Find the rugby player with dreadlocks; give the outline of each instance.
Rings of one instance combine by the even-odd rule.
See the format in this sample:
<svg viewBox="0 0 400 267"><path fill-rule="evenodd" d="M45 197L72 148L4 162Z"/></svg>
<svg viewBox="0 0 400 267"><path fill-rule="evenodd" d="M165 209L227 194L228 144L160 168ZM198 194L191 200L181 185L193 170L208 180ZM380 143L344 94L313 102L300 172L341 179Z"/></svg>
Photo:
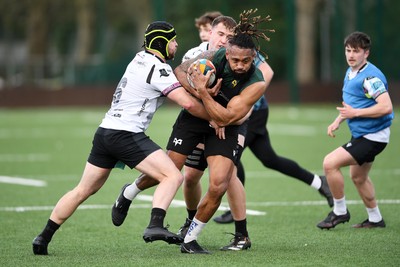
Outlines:
<svg viewBox="0 0 400 267"><path fill-rule="evenodd" d="M187 158L185 165L183 190L186 204L187 216L185 222L177 233L183 237L185 236L196 213L199 202L200 202L202 193L200 181L204 171L207 167L207 162L204 156L204 144L199 144ZM227 45L229 38L232 38L237 23L231 17L221 16L213 20L210 38L209 42L202 42L199 46L189 50L183 57L183 62L196 57L201 53L205 51L218 49ZM242 191L235 192L235 187L232 188L228 187L227 194L230 202L235 200L238 204L233 203L232 206L239 210L234 210L235 218L235 231L234 237L230 244L222 247L221 250L245 250L251 247L251 243L247 230L247 223L245 205L245 198L238 196ZM238 136L238 154L233 175L237 175L243 185L244 170L239 175L239 169L243 170L240 163L240 157L244 147L245 133L248 122L242 125L241 130ZM262 73L267 87L272 78L273 72L269 65L265 62L264 57L257 51L254 62L255 66L260 69ZM231 177L231 183L234 184L236 177Z"/></svg>
<svg viewBox="0 0 400 267"><path fill-rule="evenodd" d="M230 195L241 200L235 202L242 207L237 209L245 213L245 197L244 188L237 176L235 165L238 159L238 150L237 137L244 125L239 126L231 124L238 121L249 113L256 102L264 93L267 85L260 70L254 64L254 60L259 49L256 45L258 38L269 40L262 30L257 28L259 23L270 20L269 16L261 19L261 16L249 17L258 10L250 10L242 12L239 24L234 28L234 36L228 40L227 48L222 48L217 51L208 51L198 57L203 57L208 54L216 68L216 76L222 84L218 94L214 97L210 94L206 87L209 74L205 77L200 74L195 64L187 70L195 86L189 92L201 99L211 117L220 126L225 126L225 139L212 143L205 139L205 145L204 154L207 160L209 171L209 186L206 193L199 203L197 211L191 223L181 248L181 253L210 253L198 244L197 239L207 223L212 217L220 205L222 197L228 189L234 191ZM244 238L243 243L249 242L246 225L244 225ZM187 60L180 68L181 72L185 71L186 65L192 62ZM176 68L175 72L179 80L181 76ZM226 141L232 140L231 145ZM216 149L219 153L213 153ZM186 84L181 81L185 88Z"/></svg>
<svg viewBox="0 0 400 267"><path fill-rule="evenodd" d="M301 166L293 160L279 155L275 152L272 146L267 126L269 111L269 106L264 94L254 106L251 115L248 120L244 148L248 147L260 162L266 167L280 172L305 183L318 191L322 196L326 198L329 206L332 207L333 203L332 195L326 180L325 176L315 174ZM200 180L207 166L206 160L203 153L204 144L199 144L193 152L187 158L184 168L184 179L183 190L187 207L188 216L186 221L181 228L178 233L185 235L197 209L197 205L201 197L201 187ZM202 43L198 46L189 50L183 57L183 61L193 58L197 56L204 51L216 49L226 45L226 36L233 35L233 28L237 25L234 21L234 26L226 27L225 16L220 16L212 22L210 41ZM269 84L273 76L273 71L264 58L258 51L254 64L262 71L265 81ZM224 224L233 222L238 223L238 218L233 217L231 210L228 210L213 219L215 222ZM237 176L245 186L245 173L243 165L240 160L237 165ZM236 234L234 240L240 240ZM237 246L230 246L231 250Z"/></svg>
<svg viewBox="0 0 400 267"><path fill-rule="evenodd" d="M241 197L242 210L245 218L245 195L243 186L237 177L234 165L239 156L238 141L239 125L243 123L249 114L252 106L264 93L267 86L263 78L261 71L254 66L253 61L256 55L257 49L253 39L261 37L267 39L261 30L257 30L256 26L261 22L270 19L257 17L253 18L253 27L249 27L250 23L246 22L247 18L253 11L243 13L240 27L236 27L234 31L236 35L231 39L227 49L223 48L217 51L208 51L198 56L198 58L206 57L212 60L217 69L217 75L218 81L216 87L222 86L217 96L210 97L210 101L230 113L229 116L219 117L222 113L212 113L218 117L212 118L221 126L225 126L225 139L220 139L211 127L209 122L195 117L183 110L180 114L175 124L167 147L169 155L178 168L182 168L188 154L190 154L197 144L202 142L206 145L205 153L210 169L210 187L197 212L192 224L198 226L194 232L188 231L187 242L181 245L181 252L186 253L210 253L197 243L197 236L219 206L222 198L228 187L235 191L235 197ZM150 177L142 175L131 185L125 185L112 210L112 222L117 226L122 224L127 214L131 202L139 192L158 183ZM195 59L185 62L175 70L176 74L182 85L198 98L203 99L199 92L190 87L186 79L186 73L188 68ZM245 245L250 246L246 225L243 226L243 237L249 242ZM190 71L195 79L197 73Z"/></svg>

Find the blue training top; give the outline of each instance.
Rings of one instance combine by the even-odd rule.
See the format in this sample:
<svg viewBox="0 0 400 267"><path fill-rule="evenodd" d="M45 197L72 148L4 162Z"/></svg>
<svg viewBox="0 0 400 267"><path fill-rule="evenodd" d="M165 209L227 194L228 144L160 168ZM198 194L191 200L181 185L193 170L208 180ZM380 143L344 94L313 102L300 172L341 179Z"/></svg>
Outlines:
<svg viewBox="0 0 400 267"><path fill-rule="evenodd" d="M267 109L268 105L265 95L263 93L263 96L254 104L253 109L254 111L262 109ZM259 65L265 61L265 59L258 51L256 58L255 56L254 63L257 68L258 68Z"/></svg>
<svg viewBox="0 0 400 267"><path fill-rule="evenodd" d="M383 93L387 93L388 87L387 81L383 73L375 66L372 63L368 62L366 66L360 69L354 78L349 79L349 75L351 71L351 68L348 69L345 76L342 92L342 97L344 102L354 108L367 108L376 104L376 98ZM388 127L391 125L394 114L392 111L392 113L378 118L357 118L347 119L347 122L353 137L358 138L368 134L375 133Z"/></svg>

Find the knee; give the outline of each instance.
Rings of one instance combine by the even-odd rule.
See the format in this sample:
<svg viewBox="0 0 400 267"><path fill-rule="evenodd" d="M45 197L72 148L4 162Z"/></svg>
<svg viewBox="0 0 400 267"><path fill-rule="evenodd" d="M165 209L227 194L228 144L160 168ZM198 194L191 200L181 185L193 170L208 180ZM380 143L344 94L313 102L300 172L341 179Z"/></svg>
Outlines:
<svg viewBox="0 0 400 267"><path fill-rule="evenodd" d="M262 160L262 162L264 166L265 167L271 169L275 169L277 165L278 161L277 157L267 157Z"/></svg>
<svg viewBox="0 0 400 267"><path fill-rule="evenodd" d="M184 176L185 185L189 187L191 187L196 186L199 182L203 173L203 172L196 169L191 169L185 169Z"/></svg>
<svg viewBox="0 0 400 267"><path fill-rule="evenodd" d="M225 193L227 191L228 185L228 181L223 181L219 179L216 181L210 181L208 192L209 194L218 198L222 198L222 197Z"/></svg>
<svg viewBox="0 0 400 267"><path fill-rule="evenodd" d="M174 180L176 184L178 187L181 186L184 180L184 178L181 172L178 171L173 177L174 177Z"/></svg>
<svg viewBox="0 0 400 267"><path fill-rule="evenodd" d="M329 155L325 156L325 157L323 161L323 169L325 173L329 173L331 171L335 169L335 166L333 161Z"/></svg>
<svg viewBox="0 0 400 267"><path fill-rule="evenodd" d="M175 170L170 170L167 172L160 174L157 177L157 179L159 183L164 182L173 183L177 186L180 186L183 182L184 179L182 173L177 169L173 169Z"/></svg>
<svg viewBox="0 0 400 267"><path fill-rule="evenodd" d="M357 175L351 175L351 177L353 184L357 187L358 187L364 184L366 180L365 178Z"/></svg>
<svg viewBox="0 0 400 267"><path fill-rule="evenodd" d="M88 187L90 188L79 186L78 186L71 192L73 192L75 196L73 197L76 199L81 203L84 201L92 195L93 195L99 190L96 190L92 188Z"/></svg>

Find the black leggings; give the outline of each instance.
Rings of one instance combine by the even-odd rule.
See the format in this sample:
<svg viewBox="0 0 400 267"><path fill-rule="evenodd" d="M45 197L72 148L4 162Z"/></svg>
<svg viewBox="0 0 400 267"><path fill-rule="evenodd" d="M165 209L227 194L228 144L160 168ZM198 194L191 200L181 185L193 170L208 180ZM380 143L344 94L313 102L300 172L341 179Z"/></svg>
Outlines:
<svg viewBox="0 0 400 267"><path fill-rule="evenodd" d="M265 167L278 171L284 174L304 182L309 185L313 182L314 174L300 167L298 163L290 159L277 155L271 145L268 131L266 127L269 110L265 109L254 111L250 117L245 142L244 148L249 147L252 152ZM238 169L237 174L243 185L245 181L245 174L242 163L240 161L237 167Z"/></svg>

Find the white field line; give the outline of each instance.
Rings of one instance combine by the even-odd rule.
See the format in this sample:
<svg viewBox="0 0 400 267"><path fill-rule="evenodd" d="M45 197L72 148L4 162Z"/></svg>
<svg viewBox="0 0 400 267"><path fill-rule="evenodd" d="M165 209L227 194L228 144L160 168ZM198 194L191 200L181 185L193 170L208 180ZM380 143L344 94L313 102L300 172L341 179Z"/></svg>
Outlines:
<svg viewBox="0 0 400 267"><path fill-rule="evenodd" d="M32 153L28 154L0 154L0 162L9 162L13 163L18 162L25 162L23 163L30 162L47 162L51 160L50 154Z"/></svg>
<svg viewBox="0 0 400 267"><path fill-rule="evenodd" d="M292 124L282 124L270 123L268 126L268 131L273 134L285 135L290 136L315 136L318 132L317 127L313 126L296 125Z"/></svg>
<svg viewBox="0 0 400 267"><path fill-rule="evenodd" d="M14 177L4 176L0 176L0 183L16 184L21 185L27 186L42 187L47 186L47 184L45 181L30 179Z"/></svg>
<svg viewBox="0 0 400 267"><path fill-rule="evenodd" d="M298 201L288 202L284 201L280 202L279 201L275 202L246 202L247 207L248 206L257 207L266 207L271 206L275 207L282 206L313 206L326 205L326 200L322 201ZM400 204L400 199L382 199L376 201L380 204ZM361 205L364 203L360 200L346 200L346 204L351 205Z"/></svg>
<svg viewBox="0 0 400 267"><path fill-rule="evenodd" d="M296 201L294 202L248 202L246 206L259 207L281 207L304 206L309 206L326 205L326 201ZM54 206L21 206L17 207L0 207L0 211L13 212L45 211L49 211L53 210ZM110 209L112 205L111 204L103 205L105 204L92 205L88 204L79 206L78 209L82 210L101 209ZM378 201L379 204L394 204L396 205L400 204L400 199L383 199ZM247 215L258 216L263 216L267 214L267 212L247 209L246 212ZM185 207L184 201L180 200L173 200L170 206L172 208L180 208ZM148 209L153 206L150 204L132 204L130 208L133 209L145 208ZM140 200L148 202L152 202L152 196L148 195L139 195L135 200ZM350 205L363 205L362 201L358 200L346 200L346 203ZM222 203L218 210L225 211L229 209L226 203Z"/></svg>
<svg viewBox="0 0 400 267"><path fill-rule="evenodd" d="M18 212L37 211L50 211L54 209L54 206L22 206L18 207L0 207L0 211ZM112 204L106 205L100 204L98 205L82 205L77 208L80 209L85 210L92 209L111 209ZM177 208L186 207L185 202L181 200L173 200L170 206L172 208ZM249 215L259 216L266 215L266 212L253 210L246 210L246 213ZM136 197L137 200L141 200L147 202L152 202L153 197L149 195L140 195ZM145 208L149 209L153 206L150 204L132 204L130 208L132 209L141 208ZM219 206L219 210L225 211L229 209L227 206Z"/></svg>
<svg viewBox="0 0 400 267"><path fill-rule="evenodd" d="M248 179L278 179L287 178L291 179L292 178L266 168L265 170L253 171L246 171L246 176L248 176ZM37 177L39 177L50 182L50 183L54 180L60 181L73 180L75 181L80 178L79 174L65 174L61 175L41 175ZM400 176L400 168L392 168L390 169L375 169L371 171L371 176L373 177L381 175L394 176ZM0 183L4 183L19 184L11 179L27 179L25 178L5 176L0 176ZM26 180L39 181L39 184L47 182L34 179L28 179ZM204 179L208 179L208 174L207 171L204 175ZM122 176L120 177L114 177L117 179L125 179L127 178ZM323 170L312 170L322 174ZM28 181L26 184L22 182L21 185L27 185L26 186L30 185ZM1 177L6 177L10 179L1 179ZM0 155L0 162L1 160L1 153Z"/></svg>

